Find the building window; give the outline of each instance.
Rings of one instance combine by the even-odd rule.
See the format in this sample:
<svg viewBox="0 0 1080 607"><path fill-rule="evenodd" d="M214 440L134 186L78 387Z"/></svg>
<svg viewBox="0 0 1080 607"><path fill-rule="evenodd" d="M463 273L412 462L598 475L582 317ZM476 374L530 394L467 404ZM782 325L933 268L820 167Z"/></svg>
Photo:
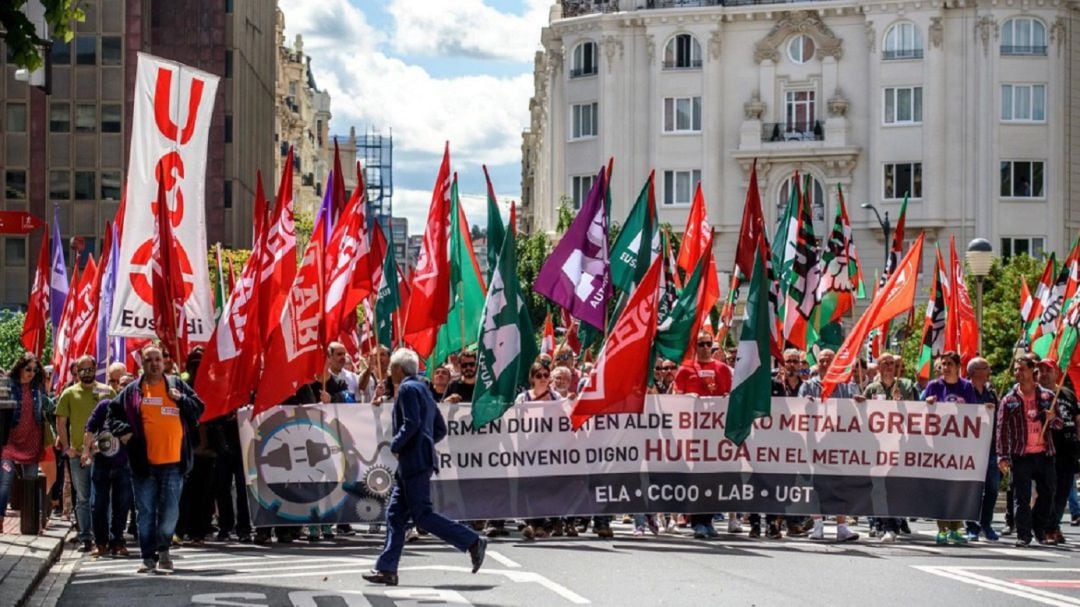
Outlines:
<svg viewBox="0 0 1080 607"><path fill-rule="evenodd" d="M1017 17L1006 21L1003 25L1001 31L1001 45L1000 50L1002 55L1014 55L1045 56L1047 49L1047 38L1045 25L1039 20L1031 17Z"/></svg>
<svg viewBox="0 0 1080 607"><path fill-rule="evenodd" d="M67 103L50 103L49 130L53 133L66 133L70 132L71 126L71 106Z"/></svg>
<svg viewBox="0 0 1080 607"><path fill-rule="evenodd" d="M223 189L223 208L228 209L232 209L233 205L233 187L232 180L224 180Z"/></svg>
<svg viewBox="0 0 1080 607"><path fill-rule="evenodd" d="M224 143L232 143L233 139L233 118L231 114L224 114Z"/></svg>
<svg viewBox="0 0 1080 607"><path fill-rule="evenodd" d="M5 170L5 197L9 200L25 200L27 192L26 170Z"/></svg>
<svg viewBox="0 0 1080 607"><path fill-rule="evenodd" d="M75 38L76 62L77 65L96 65L97 45L97 38L91 35Z"/></svg>
<svg viewBox="0 0 1080 607"><path fill-rule="evenodd" d="M820 181L810 175L804 175L800 177L800 182L796 185L796 178L793 176L784 181L780 188L777 203L777 220L783 217L784 212L790 201L792 189L798 185L799 193L804 188L809 188L812 193L811 200L815 234L824 234L825 204L825 191Z"/></svg>
<svg viewBox="0 0 1080 607"><path fill-rule="evenodd" d="M122 178L120 171L104 171L101 173L100 194L100 200L111 200L118 201L121 197Z"/></svg>
<svg viewBox="0 0 1080 607"><path fill-rule="evenodd" d="M234 0L225 0L225 11L227 14L231 14L233 12Z"/></svg>
<svg viewBox="0 0 1080 607"><path fill-rule="evenodd" d="M91 104L77 104L75 108L75 131L78 133L92 133L97 131L97 118L96 114L97 110L96 106Z"/></svg>
<svg viewBox="0 0 1080 607"><path fill-rule="evenodd" d="M5 266L10 267L25 267L27 262L26 253L26 238L20 237L6 237L5 240L4 252L5 250Z"/></svg>
<svg viewBox="0 0 1080 607"><path fill-rule="evenodd" d="M122 129L122 106L118 104L102 104L101 109L102 114L101 121L101 133L119 133Z"/></svg>
<svg viewBox="0 0 1080 607"><path fill-rule="evenodd" d="M101 64L104 66L117 66L122 64L122 38L118 36L103 36L101 39Z"/></svg>
<svg viewBox="0 0 1080 607"><path fill-rule="evenodd" d="M596 44L590 40L577 45L574 49L572 56L572 62L570 76L572 78L594 75L598 72L597 63L597 51Z"/></svg>
<svg viewBox="0 0 1080 607"><path fill-rule="evenodd" d="M7 133L25 133L27 129L27 111L26 104L22 103L7 103L6 110L4 128Z"/></svg>
<svg viewBox="0 0 1080 607"><path fill-rule="evenodd" d="M687 69L700 68L702 64L701 46L692 35L683 33L677 35L668 41L665 47L663 63L663 69Z"/></svg>
<svg viewBox="0 0 1080 607"><path fill-rule="evenodd" d="M1025 255L1038 259L1044 257L1045 245L1045 239L1041 237L1003 237L1001 240L1001 256L1006 260L1014 256Z"/></svg>
<svg viewBox="0 0 1080 607"><path fill-rule="evenodd" d="M800 64L804 64L813 58L815 51L815 44L813 40L809 35L801 34L791 39L788 44L788 56L793 63Z"/></svg>
<svg viewBox="0 0 1080 607"><path fill-rule="evenodd" d="M814 131L816 119L816 109L815 105L816 97L815 91L787 91L785 98L785 112L786 132L810 133Z"/></svg>
<svg viewBox="0 0 1080 607"><path fill-rule="evenodd" d="M572 106L572 139L578 139L597 136L598 132L598 104L597 102L582 104L576 104Z"/></svg>
<svg viewBox="0 0 1080 607"><path fill-rule="evenodd" d="M70 173L67 171L55 171L50 171L49 182L49 200L56 200L65 201L71 199Z"/></svg>
<svg viewBox="0 0 1080 607"><path fill-rule="evenodd" d="M226 50L225 52L224 73L224 77L228 78L232 78L233 66L233 57L232 50Z"/></svg>
<svg viewBox="0 0 1080 607"><path fill-rule="evenodd" d="M571 180L571 195L574 209L579 210L592 187L595 177L594 175L582 175L580 176L573 176Z"/></svg>
<svg viewBox="0 0 1080 607"><path fill-rule="evenodd" d="M70 65L71 61L71 44L61 39L54 39L51 41L50 56L51 61L54 66L63 65Z"/></svg>
<svg viewBox="0 0 1080 607"><path fill-rule="evenodd" d="M1046 118L1046 96L1045 85L1032 85L1002 84L1002 120L1008 122L1044 122Z"/></svg>
<svg viewBox="0 0 1080 607"><path fill-rule="evenodd" d="M694 97L669 97L664 99L664 132L701 132L701 96Z"/></svg>
<svg viewBox="0 0 1080 607"><path fill-rule="evenodd" d="M691 204L694 192L701 178L701 170L669 170L664 172L664 192L663 205L687 205Z"/></svg>
<svg viewBox="0 0 1080 607"><path fill-rule="evenodd" d="M1007 198L1044 198L1045 178L1044 163L1040 161L1001 161L1001 196Z"/></svg>
<svg viewBox="0 0 1080 607"><path fill-rule="evenodd" d="M884 124L917 124L922 122L922 87L885 88L884 109Z"/></svg>
<svg viewBox="0 0 1080 607"><path fill-rule="evenodd" d="M884 180L883 199L888 200L897 200L907 197L918 199L922 198L922 186L921 163L892 163L884 165Z"/></svg>
<svg viewBox="0 0 1080 607"><path fill-rule="evenodd" d="M96 173L87 171L76 171L74 174L74 196L76 200L94 200L96 193Z"/></svg>
<svg viewBox="0 0 1080 607"><path fill-rule="evenodd" d="M883 60L921 59L923 55L923 44L920 31L914 23L904 22L893 25L886 34L883 51Z"/></svg>

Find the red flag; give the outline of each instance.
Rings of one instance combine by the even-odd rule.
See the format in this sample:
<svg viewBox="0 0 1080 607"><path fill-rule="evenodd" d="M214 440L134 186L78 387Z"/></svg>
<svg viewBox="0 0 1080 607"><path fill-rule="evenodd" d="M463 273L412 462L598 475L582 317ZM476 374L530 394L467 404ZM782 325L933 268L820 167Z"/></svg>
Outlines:
<svg viewBox="0 0 1080 607"><path fill-rule="evenodd" d="M1021 275L1021 282L1020 305L1020 314L1022 323L1025 325L1030 321L1032 317L1031 315L1034 308L1034 301L1031 294L1026 280L1026 276Z"/></svg>
<svg viewBox="0 0 1080 607"><path fill-rule="evenodd" d="M21 335L21 341L25 350L32 353L40 359L46 338L46 325L50 316L49 305L49 287L48 282L50 270L49 232L47 228L42 238L37 268Z"/></svg>
<svg viewBox="0 0 1080 607"><path fill-rule="evenodd" d="M78 276L78 266L77 259L73 266L69 290L54 338L54 345L52 363L54 368L53 381L53 387L59 387L65 385L69 378L68 362L72 331L72 325L75 313L77 295L81 286Z"/></svg>
<svg viewBox="0 0 1080 607"><path fill-rule="evenodd" d="M953 304L949 308L951 314L955 311L958 319L956 324L958 329L957 340L958 346L957 350L961 357L961 371L966 378L967 363L978 354L979 328L972 303L969 295L963 275L963 268L957 253L955 243L955 237L950 237L950 253L951 273L950 278L952 289Z"/></svg>
<svg viewBox="0 0 1080 607"><path fill-rule="evenodd" d="M555 347L555 333L550 312L548 312L545 319L542 339L540 345L540 354L554 355Z"/></svg>
<svg viewBox="0 0 1080 607"><path fill-rule="evenodd" d="M925 235L921 234L883 287L879 289L873 301L837 351L834 360L825 373L822 388L821 399L827 399L836 385L847 382L851 376L853 366L856 361L869 333L914 306L915 293Z"/></svg>
<svg viewBox="0 0 1080 607"><path fill-rule="evenodd" d="M260 269L257 276L259 333L264 336L269 335L280 319L286 296L295 279L297 271L296 260L296 244L293 205L293 182L292 177L293 151L290 147L282 173L276 198L274 218L268 227L265 245L266 254L260 257Z"/></svg>
<svg viewBox="0 0 1080 607"><path fill-rule="evenodd" d="M263 187L261 169L257 170L255 199L253 213L254 219L252 239L252 250L254 251L259 238L263 235L268 221L268 204Z"/></svg>
<svg viewBox="0 0 1080 607"><path fill-rule="evenodd" d="M258 378L262 339L258 316L260 295L257 285L260 270L266 257L272 255L266 248L267 230L271 226L265 221L265 199L260 210L259 200L262 196L260 183L257 187L255 209L255 233L252 253L242 269L239 284L232 284L233 267L230 257L230 292L203 358L196 380L196 391L202 394L215 396L207 399L202 421L206 421L226 414L249 403ZM260 214L264 217L263 221L259 221Z"/></svg>
<svg viewBox="0 0 1080 607"><path fill-rule="evenodd" d="M89 295L90 299L85 309L80 310L79 319L75 325L73 337L74 352L79 356L86 354L97 357L97 326L98 322L97 305L100 299L103 278L110 260L110 256L112 245L112 227L110 223L106 222L104 245L100 261L94 269L94 276ZM90 270L89 262L86 271Z"/></svg>
<svg viewBox="0 0 1080 607"><path fill-rule="evenodd" d="M168 204L165 193L163 177L159 182L151 265L152 275L152 287L154 298L154 313L155 331L165 351L169 352L176 364L182 368L187 351L187 330L184 310L185 292L183 277L173 245L174 239ZM163 170L159 165L158 172Z"/></svg>
<svg viewBox="0 0 1080 607"><path fill-rule="evenodd" d="M320 297L319 255L321 248L314 237L306 248L301 266L290 289L280 318L267 339L262 372L258 385L254 410L255 415L280 403L292 395L304 384L314 381L323 368L324 357L320 345L320 329L323 319Z"/></svg>
<svg viewBox="0 0 1080 607"><path fill-rule="evenodd" d="M617 413L639 413L643 411L653 342L657 331L657 319L659 304L659 283L662 263L659 255L653 262L616 322L600 354L586 385L574 404L571 415L573 430L578 430L594 415Z"/></svg>
<svg viewBox="0 0 1080 607"><path fill-rule="evenodd" d="M371 293L373 288L372 277L375 272L372 267L371 249L365 212L366 202L366 189L362 173L357 171L358 183L334 228L333 234L326 248L327 258L325 295L323 299L323 313L325 317L324 341L336 339L346 319L350 314L354 315L358 304Z"/></svg>
<svg viewBox="0 0 1080 607"><path fill-rule="evenodd" d="M81 276L70 324L67 356L69 364L82 354L94 354L88 348L96 349L95 333L96 307L97 299L94 295L94 290L98 280L98 266L90 254Z"/></svg>
<svg viewBox="0 0 1080 607"><path fill-rule="evenodd" d="M337 138L335 136L334 143L334 160L332 180L332 184L330 216L332 226L336 226L346 204L346 193ZM358 181L358 185L362 185L363 181L362 179Z"/></svg>
<svg viewBox="0 0 1080 607"><path fill-rule="evenodd" d="M752 275L754 259L754 254L759 247L765 244L766 235L765 226L756 172L756 158L752 165L743 213L735 259L736 278L740 272L748 280ZM760 243L757 248L752 243ZM733 291L737 283L733 282Z"/></svg>
<svg viewBox="0 0 1080 607"><path fill-rule="evenodd" d="M232 257L230 255L229 260L228 287L228 293L231 294L235 290L236 276L236 272L234 266Z"/></svg>
<svg viewBox="0 0 1080 607"><path fill-rule="evenodd" d="M517 232L517 221L516 206L514 201L511 201L510 206L510 211L508 225L509 226L508 235L516 236Z"/></svg>
<svg viewBox="0 0 1080 607"><path fill-rule="evenodd" d="M450 222L450 167L449 146L447 142L434 188L421 250L417 266L412 281L412 293L407 311L404 328L404 341L417 352L421 358L427 358L433 350L438 329L447 319L450 301L450 277L448 253L448 242Z"/></svg>
<svg viewBox="0 0 1080 607"><path fill-rule="evenodd" d="M706 210L700 183L698 183L678 254L677 261L678 266L687 275L691 274L696 264L705 254L707 245L711 240L712 228L708 222Z"/></svg>

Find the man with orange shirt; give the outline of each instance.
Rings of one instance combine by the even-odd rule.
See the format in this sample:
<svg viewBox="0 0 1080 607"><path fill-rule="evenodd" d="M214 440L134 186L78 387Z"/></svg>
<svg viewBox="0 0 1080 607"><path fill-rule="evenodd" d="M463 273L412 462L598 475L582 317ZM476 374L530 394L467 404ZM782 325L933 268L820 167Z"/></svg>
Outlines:
<svg viewBox="0 0 1080 607"><path fill-rule="evenodd" d="M179 505L184 476L191 470L193 457L190 440L194 435L205 406L192 389L175 377L164 375L164 360L160 346L149 344L142 349L143 375L139 380L130 384L109 404L109 426L113 434L126 444L132 473L139 532L140 549L143 562L139 572L173 573L173 566L169 551L179 512Z"/></svg>

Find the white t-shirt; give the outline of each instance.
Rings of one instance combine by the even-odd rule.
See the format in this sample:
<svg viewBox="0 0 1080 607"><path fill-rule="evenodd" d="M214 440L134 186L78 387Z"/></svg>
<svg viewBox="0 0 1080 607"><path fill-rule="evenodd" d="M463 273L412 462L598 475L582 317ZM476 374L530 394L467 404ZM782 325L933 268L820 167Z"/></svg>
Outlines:
<svg viewBox="0 0 1080 607"><path fill-rule="evenodd" d="M343 368L338 374L330 373L334 379L344 381L347 387L348 392L353 395L353 397L359 401L358 396L358 375Z"/></svg>

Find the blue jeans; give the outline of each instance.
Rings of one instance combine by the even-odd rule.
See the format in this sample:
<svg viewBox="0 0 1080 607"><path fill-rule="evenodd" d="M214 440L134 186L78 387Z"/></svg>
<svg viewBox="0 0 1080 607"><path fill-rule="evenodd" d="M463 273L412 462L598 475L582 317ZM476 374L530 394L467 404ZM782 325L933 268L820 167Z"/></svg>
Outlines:
<svg viewBox="0 0 1080 607"><path fill-rule="evenodd" d="M69 468L75 493L75 514L79 529L78 538L80 542L93 541L91 511L91 466L83 467L79 457L70 457L69 462Z"/></svg>
<svg viewBox="0 0 1080 607"><path fill-rule="evenodd" d="M133 476L141 557L145 560L156 560L159 552L169 549L179 515L179 506L183 483L182 464L150 465L150 474L146 476Z"/></svg>
<svg viewBox="0 0 1080 607"><path fill-rule="evenodd" d="M1078 493L1075 482L1070 488L1068 500L1068 507L1071 517L1075 518L1080 517L1080 497L1078 497Z"/></svg>
<svg viewBox="0 0 1080 607"><path fill-rule="evenodd" d="M21 471L22 478L36 477L38 473L38 464L19 464L9 459L0 460L0 528L2 528L2 523L6 510L15 473L17 469Z"/></svg>
<svg viewBox="0 0 1080 607"><path fill-rule="evenodd" d="M123 535L132 497L131 473L127 465L114 467L95 464L92 468L91 508L92 512L94 543L100 546L118 546L125 544Z"/></svg>

